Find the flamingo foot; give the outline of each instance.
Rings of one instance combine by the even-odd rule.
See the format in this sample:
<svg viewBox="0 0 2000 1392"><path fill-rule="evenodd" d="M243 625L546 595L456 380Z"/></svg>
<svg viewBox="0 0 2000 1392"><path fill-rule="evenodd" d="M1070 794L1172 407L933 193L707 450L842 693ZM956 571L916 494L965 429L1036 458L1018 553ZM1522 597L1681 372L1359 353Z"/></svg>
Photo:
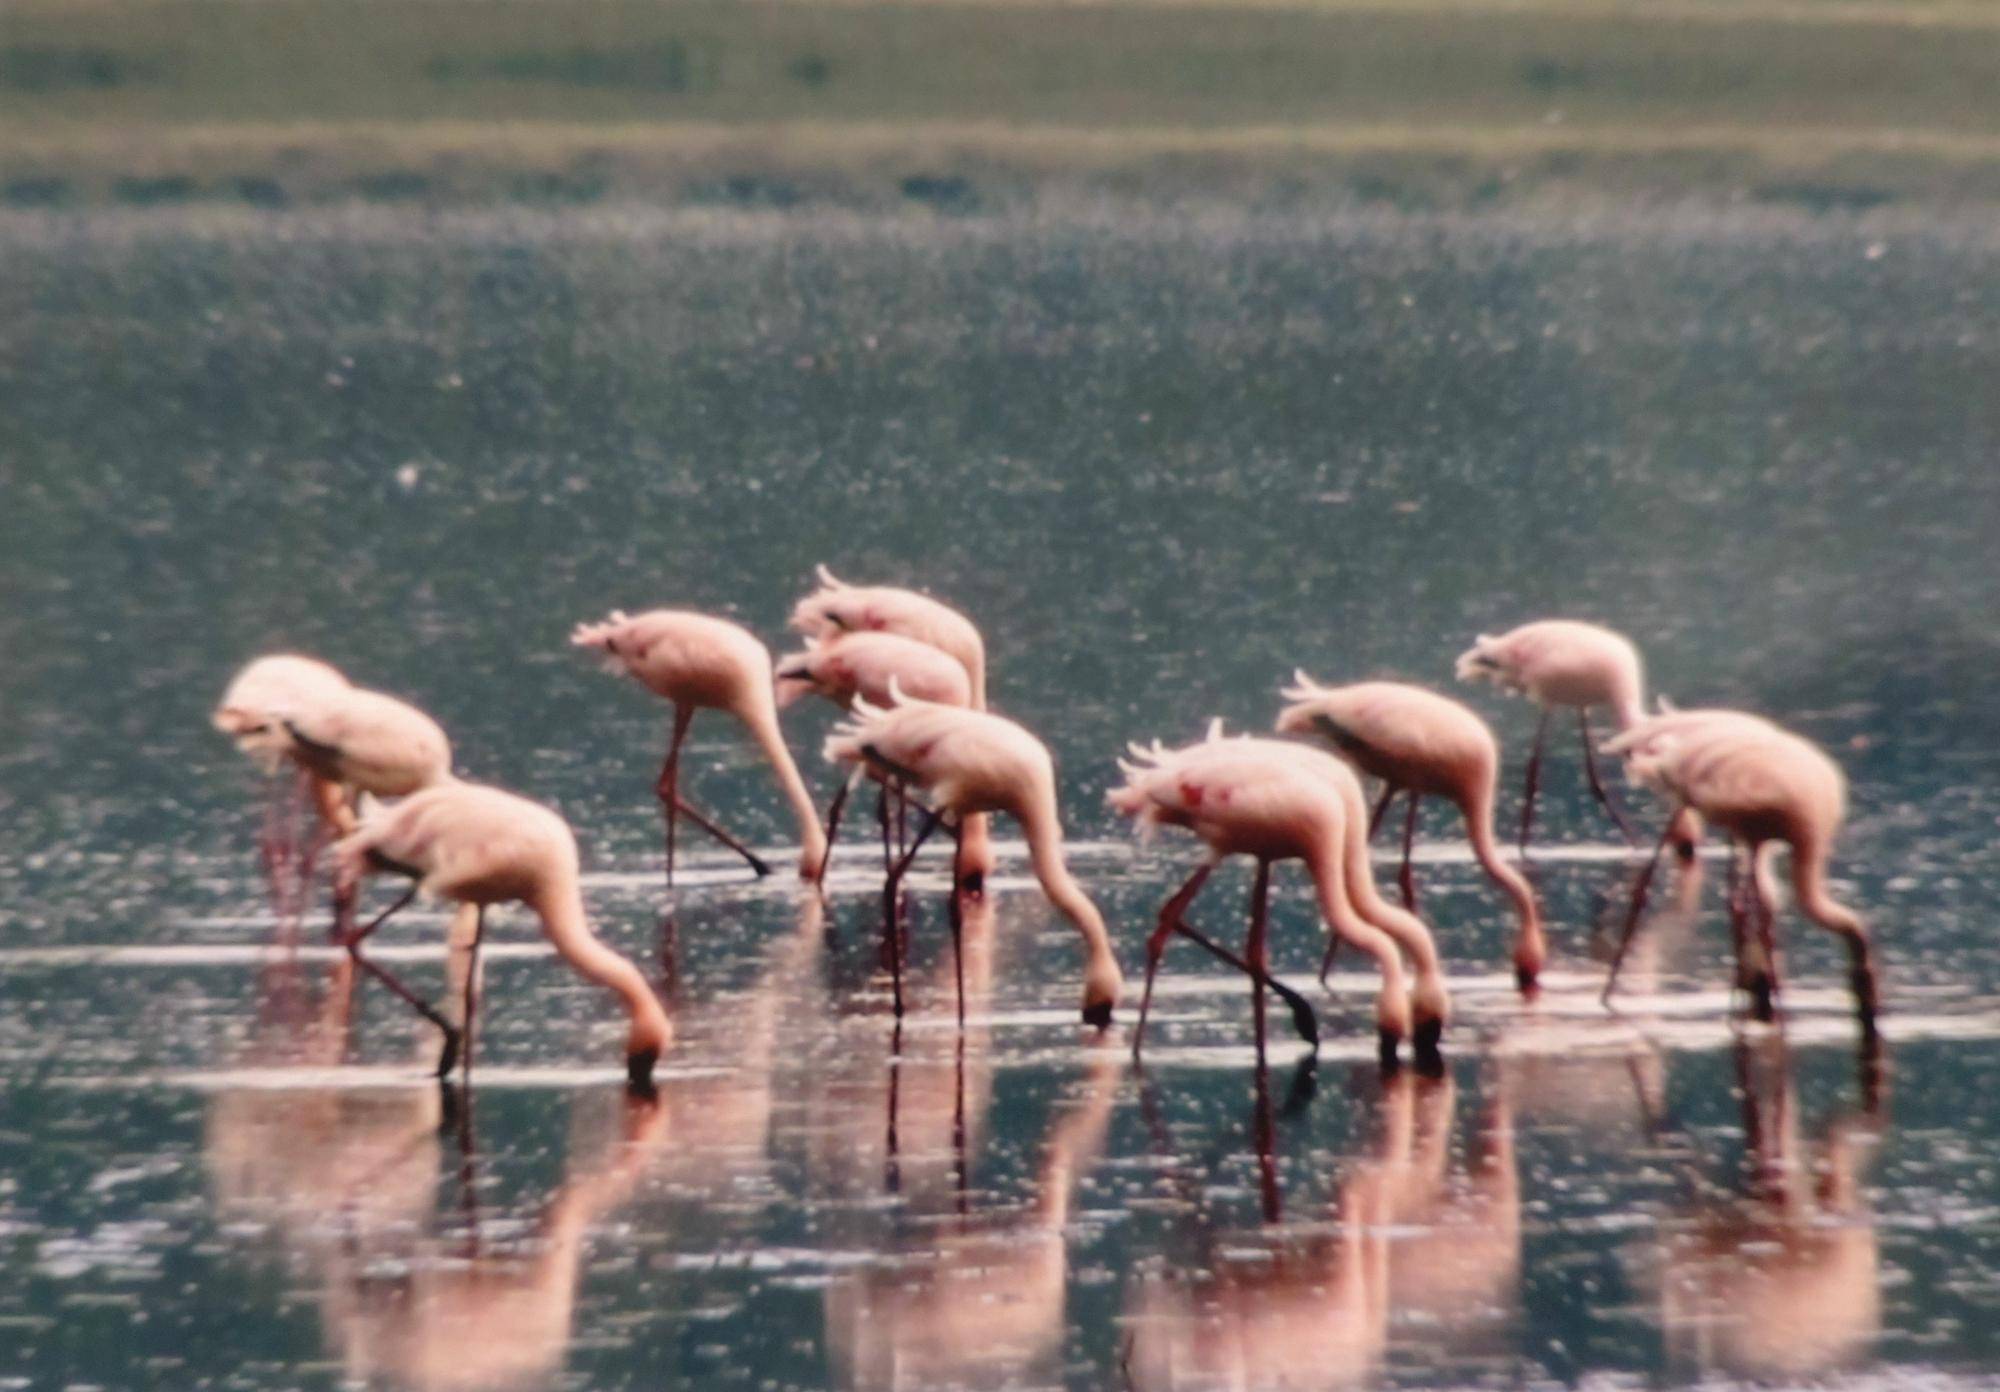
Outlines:
<svg viewBox="0 0 2000 1392"><path fill-rule="evenodd" d="M1084 1023L1099 1030L1107 1029L1111 1024L1113 1016L1113 1005L1106 1000L1083 1006L1082 1015Z"/></svg>

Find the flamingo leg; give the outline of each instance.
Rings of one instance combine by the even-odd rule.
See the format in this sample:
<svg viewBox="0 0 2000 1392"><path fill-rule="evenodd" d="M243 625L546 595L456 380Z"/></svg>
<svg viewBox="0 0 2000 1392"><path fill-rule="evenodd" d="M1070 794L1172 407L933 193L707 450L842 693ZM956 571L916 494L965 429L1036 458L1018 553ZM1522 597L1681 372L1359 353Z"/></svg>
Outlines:
<svg viewBox="0 0 2000 1392"><path fill-rule="evenodd" d="M354 965L372 976L439 1029L445 1039L436 1074L440 1079L448 1077L456 1061L460 1047L460 1031L430 1004L424 1001L388 971L361 954L361 943L415 897L418 888L413 884L405 894L362 929L350 934L343 944Z"/></svg>
<svg viewBox="0 0 2000 1392"><path fill-rule="evenodd" d="M884 875L893 871L897 851L892 841L892 820L888 809L892 793L889 785L886 781L878 785L878 797L876 805L876 815L882 840Z"/></svg>
<svg viewBox="0 0 2000 1392"><path fill-rule="evenodd" d="M888 876L884 891L884 923L889 945L895 1017L900 1020L904 1014L902 983L902 948L900 927L896 910L901 883L914 857L941 819L938 812L926 809L925 816L911 844L902 854Z"/></svg>
<svg viewBox="0 0 2000 1392"><path fill-rule="evenodd" d="M820 868L819 882L823 887L830 864L842 812L854 785L855 779L851 777L840 784L829 806L825 827L827 851Z"/></svg>
<svg viewBox="0 0 2000 1392"><path fill-rule="evenodd" d="M1404 908L1412 913L1416 912L1416 897L1412 861L1414 838L1418 822L1420 795L1415 789L1409 789L1407 796L1407 810L1404 830L1399 885Z"/></svg>
<svg viewBox="0 0 2000 1392"><path fill-rule="evenodd" d="M1253 1018L1257 1057L1260 1069L1265 1062L1267 1034L1266 1009L1261 981L1268 978L1267 930L1270 862L1260 856L1252 891L1250 929L1246 942L1245 957L1251 967L1253 1002Z"/></svg>
<svg viewBox="0 0 2000 1392"><path fill-rule="evenodd" d="M1261 1204L1264 1220L1268 1223L1278 1223L1282 1217L1282 1203L1276 1167L1275 1142L1275 1119L1270 1096L1267 1066L1260 1052L1255 1074L1255 1101L1253 1113L1253 1139L1258 1161Z"/></svg>
<svg viewBox="0 0 2000 1392"><path fill-rule="evenodd" d="M771 866L739 840L722 828L712 819L695 808L676 792L673 803L677 811L728 849L736 853L746 861L757 877L762 878L772 873Z"/></svg>
<svg viewBox="0 0 2000 1392"><path fill-rule="evenodd" d="M1600 998L1600 1004L1607 1004L1615 989L1619 974L1643 912L1651 882L1667 845L1673 838L1678 822L1678 808L1667 819L1662 833L1651 855L1635 881L1620 937Z"/></svg>
<svg viewBox="0 0 2000 1392"><path fill-rule="evenodd" d="M952 941L957 1007L957 1021L962 1035L965 1022L965 989L963 955L963 908L959 890L961 865L963 860L963 828L962 823L951 828L954 843L951 886L948 892L949 920Z"/></svg>
<svg viewBox="0 0 2000 1392"><path fill-rule="evenodd" d="M1176 932L1280 997L1291 1010L1295 1031L1316 1051L1320 1040L1316 1013L1304 997L1265 972L1259 972L1249 962L1191 927L1182 916L1214 868L1214 861L1198 867L1193 877L1163 906L1155 932L1149 937L1147 985L1142 997L1140 1019L1134 1038L1134 1057L1137 1062L1143 1045L1144 1025L1150 1002L1151 985L1168 938Z"/></svg>
<svg viewBox="0 0 2000 1392"><path fill-rule="evenodd" d="M1371 815L1368 830L1368 839L1372 841L1398 789L1394 784L1385 781L1382 789Z"/></svg>
<svg viewBox="0 0 2000 1392"><path fill-rule="evenodd" d="M1636 847L1641 843L1639 838L1601 780L1595 759L1594 744L1590 728L1588 708L1580 708L1578 713L1580 734L1583 745L1587 775L1592 792L1617 826L1629 846Z"/></svg>
<svg viewBox="0 0 2000 1392"><path fill-rule="evenodd" d="M1198 894L1214 869L1214 862L1204 862L1166 902L1161 909L1156 926L1147 941L1147 966L1141 1004L1133 1042L1133 1053L1135 1061L1140 1057L1156 974L1168 941L1176 930L1182 916Z"/></svg>
<svg viewBox="0 0 2000 1392"><path fill-rule="evenodd" d="M478 910L471 941L469 945L463 1000L462 1029L463 1034L461 1067L464 1080L469 1089L476 1031L475 1026L480 991L479 982L479 953L483 939L486 905L480 904Z"/></svg>
<svg viewBox="0 0 2000 1392"><path fill-rule="evenodd" d="M1548 726L1552 711L1544 706L1538 723L1526 771L1524 796L1518 842L1521 855L1524 863L1532 826L1535 801L1539 785L1541 760Z"/></svg>
<svg viewBox="0 0 2000 1392"><path fill-rule="evenodd" d="M677 815L680 804L678 793L678 771L681 752L694 712L676 703L673 708L672 726L669 747L656 787L656 793L661 802L665 821L666 883L669 889L673 888L677 834Z"/></svg>

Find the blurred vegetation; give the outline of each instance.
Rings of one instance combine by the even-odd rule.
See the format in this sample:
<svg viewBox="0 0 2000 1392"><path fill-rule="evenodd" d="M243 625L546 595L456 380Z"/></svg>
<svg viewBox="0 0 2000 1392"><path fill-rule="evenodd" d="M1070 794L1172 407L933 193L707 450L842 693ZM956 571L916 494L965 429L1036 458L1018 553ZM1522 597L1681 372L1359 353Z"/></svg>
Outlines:
<svg viewBox="0 0 2000 1392"><path fill-rule="evenodd" d="M0 199L18 205L217 198L268 204L329 197L583 201L622 192L706 202L741 186L754 202L813 196L911 199L949 210L976 205L968 194L1056 176L1157 181L1328 177L1433 196L1486 198L1551 182L1715 188L1842 208L1911 195L1950 199L2000 196L2000 6L1900 0L1768 3L1434 0L1059 5L961 0L925 4L591 0L10 0L0 31Z"/></svg>

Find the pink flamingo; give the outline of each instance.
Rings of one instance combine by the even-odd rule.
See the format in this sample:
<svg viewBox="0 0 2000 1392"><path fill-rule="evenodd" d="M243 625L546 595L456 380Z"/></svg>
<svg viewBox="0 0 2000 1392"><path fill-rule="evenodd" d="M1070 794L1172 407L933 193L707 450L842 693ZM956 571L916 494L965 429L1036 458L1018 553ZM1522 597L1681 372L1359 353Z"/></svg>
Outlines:
<svg viewBox="0 0 2000 1392"><path fill-rule="evenodd" d="M826 638L845 633L882 632L909 638L949 654L961 664L970 682L969 708L987 710L986 654L981 632L964 614L929 596L908 589L885 586L855 586L839 580L822 564L816 571L821 588L798 600L789 622L794 629L810 637ZM959 885L968 893L979 894L995 860L985 815L972 815L960 826ZM906 685L905 690L917 695L914 687Z"/></svg>
<svg viewBox="0 0 2000 1392"><path fill-rule="evenodd" d="M1371 835L1398 791L1407 794L1400 879L1404 908L1416 909L1411 856L1420 800L1425 796L1442 797L1460 809L1476 859L1511 901L1519 920L1513 956L1518 984L1525 991L1532 988L1546 959L1546 945L1536 898L1525 876L1501 859L1493 834L1493 808L1499 760L1497 745L1485 721L1459 702L1418 686L1379 680L1332 688L1318 685L1300 671L1283 694L1292 703L1282 711L1275 726L1280 733L1323 737L1358 770L1382 780L1382 792L1368 829Z"/></svg>
<svg viewBox="0 0 2000 1392"><path fill-rule="evenodd" d="M603 650L612 670L627 673L673 705L672 729L667 756L656 786L666 824L667 885L673 882L678 815L683 815L745 859L759 877L770 873L770 867L743 844L690 805L679 791L679 763L684 742L696 711L706 708L727 711L745 724L771 764L796 819L802 844L798 870L803 879L816 880L826 856L826 844L812 799L780 732L769 651L756 637L732 622L696 612L660 609L631 616L614 610L604 622L579 624L571 636L574 646Z"/></svg>
<svg viewBox="0 0 2000 1392"><path fill-rule="evenodd" d="M1530 835L1544 743L1554 707L1575 708L1591 791L1630 844L1638 839L1601 781L1596 765L1588 713L1593 706L1609 706L1618 731L1627 729L1643 716L1641 660L1635 646L1620 634L1601 626L1572 620L1544 620L1525 624L1499 636L1482 635L1456 660L1456 678L1462 681L1488 680L1510 692L1527 696L1542 707L1527 771L1519 840L1524 855Z"/></svg>
<svg viewBox="0 0 2000 1392"><path fill-rule="evenodd" d="M211 718L214 727L234 740L238 748L272 776L291 759L292 743L273 710L297 711L350 690L349 680L334 667L317 659L295 654L273 654L253 659L232 678ZM297 907L289 902L293 886L286 884L284 870L297 858L297 889L301 895L310 879L318 845L317 834L302 851L297 844L297 828L281 805L282 798L274 783L267 794L259 847L274 906L287 923ZM310 797L320 809L323 822L331 819L315 779L304 769L296 771L301 797Z"/></svg>
<svg viewBox="0 0 2000 1392"><path fill-rule="evenodd" d="M899 634L877 631L843 631L830 638L808 638L805 651L780 657L776 667L778 707L782 710L810 691L847 711L857 697L877 707L891 704L891 683L915 699L962 707L970 705L970 679L962 663L941 649ZM836 790L825 821L829 863L843 806L862 770L858 770ZM883 838L885 864L893 866L888 808L890 785L881 783L876 814ZM902 811L897 807L897 837L902 837Z"/></svg>
<svg viewBox="0 0 2000 1392"><path fill-rule="evenodd" d="M963 1020L962 921L958 886L963 884L964 822L975 814L1005 812L1021 823L1034 872L1050 902L1075 926L1085 946L1083 1020L1101 1029L1109 1024L1123 981L1101 914L1066 868L1051 756L1045 746L1017 723L989 713L909 698L892 682L892 705L884 708L857 699L851 719L834 728L824 749L829 762L867 767L875 776L928 792L931 804L908 850L892 869L885 887L885 929L889 933L896 1016L902 1016L901 951L895 920L896 894L914 856L941 819L951 823L957 844L950 909L955 955L960 959L960 1013Z"/></svg>
<svg viewBox="0 0 2000 1392"><path fill-rule="evenodd" d="M1246 854L1257 861L1248 943L1240 967L1253 978L1254 1019L1260 1052L1264 1037L1263 987L1275 987L1265 954L1270 864L1285 859L1305 860L1329 931L1375 958L1384 982L1377 999L1378 1041L1383 1061L1393 1063L1401 1040L1412 1037L1420 1060L1434 1062L1450 1005L1433 941L1419 919L1380 900L1369 868L1362 792L1350 768L1330 756L1303 745L1263 739L1222 738L1218 720L1202 742L1172 750L1159 745L1130 747L1138 762L1120 761L1127 783L1109 793L1110 806L1147 828L1160 823L1186 827L1207 843L1210 855L1164 906L1148 943L1147 977L1134 1044L1135 1056L1142 1044L1152 984L1168 939L1175 931L1202 941L1181 919L1216 865L1230 854ZM1405 984L1402 951L1408 951L1417 970L1414 993Z"/></svg>
<svg viewBox="0 0 2000 1392"><path fill-rule="evenodd" d="M1850 982L1866 1038L1874 1035L1879 1000L1869 937L1861 918L1832 897L1827 884L1828 860L1847 809L1846 781L1839 767L1809 740L1739 712L1675 712L1634 726L1605 744L1606 752L1625 756L1632 778L1663 790L1745 845L1751 870L1745 892L1752 922L1745 926L1733 894L1731 908L1743 979L1759 1018L1771 1019L1777 982L1773 929L1775 913L1766 852L1777 842L1791 847L1794 897L1802 914L1845 940L1850 955Z"/></svg>
<svg viewBox="0 0 2000 1392"><path fill-rule="evenodd" d="M624 1004L630 1021L626 1050L628 1076L635 1088L648 1088L656 1060L671 1038L671 1026L661 1006L637 967L594 937L584 915L575 838L563 819L542 805L492 787L452 781L422 791L370 817L335 845L339 876L350 889L369 871L390 871L417 881L408 892L363 928L344 935L343 944L354 964L372 975L441 1030L445 1040L436 1073L445 1078L462 1053L469 1074L478 977L477 956L488 906L519 901L536 914L551 945L578 974L614 992ZM469 946L461 1029L378 965L361 955L361 944L421 891L474 908L477 915Z"/></svg>
<svg viewBox="0 0 2000 1392"><path fill-rule="evenodd" d="M386 694L351 685L334 670L311 659L284 656L257 660L233 682L214 718L215 724L236 737L239 745L267 763L290 762L303 773L324 825L338 836L355 829L360 795L394 799L451 779L451 744L438 723L413 705ZM335 889L336 934L342 930L351 903ZM301 863L301 879L310 878L312 855L308 853Z"/></svg>

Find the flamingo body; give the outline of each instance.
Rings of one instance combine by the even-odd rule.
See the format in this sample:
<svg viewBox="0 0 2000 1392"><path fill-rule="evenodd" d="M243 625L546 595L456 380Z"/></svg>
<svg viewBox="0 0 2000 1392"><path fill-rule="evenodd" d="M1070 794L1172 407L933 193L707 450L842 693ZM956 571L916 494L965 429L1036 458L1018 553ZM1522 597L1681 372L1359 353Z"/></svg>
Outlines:
<svg viewBox="0 0 2000 1392"><path fill-rule="evenodd" d="M496 788L453 781L423 790L370 818L335 846L341 873L349 883L369 868L394 867L415 875L420 890L445 900L482 907L517 901L536 913L550 942L576 972L618 994L629 1014L628 1066L635 1081L644 1081L671 1036L669 1023L650 987L632 963L602 944L589 929L583 912L576 842L566 822L546 807Z"/></svg>
<svg viewBox="0 0 2000 1392"><path fill-rule="evenodd" d="M1276 721L1280 733L1313 736L1329 741L1354 768L1382 780L1388 790L1404 789L1414 796L1440 796L1461 810L1476 859L1512 902L1519 922L1514 953L1517 978L1525 988L1533 985L1547 956L1540 913L1532 887L1518 870L1501 859L1492 828L1499 761L1498 746L1487 723L1462 703L1419 686L1378 680L1339 687L1321 687L1300 673L1285 694L1291 701Z"/></svg>
<svg viewBox="0 0 2000 1392"><path fill-rule="evenodd" d="M281 712L300 713L351 689L347 678L328 663L294 653L262 656L245 665L231 681L212 716L213 726L234 739L241 750L271 769L289 753L292 745L278 719Z"/></svg>
<svg viewBox="0 0 2000 1392"><path fill-rule="evenodd" d="M382 797L401 797L451 777L451 746L438 722L408 703L380 692L352 688L290 712L276 706L294 758L322 778Z"/></svg>
<svg viewBox="0 0 2000 1392"><path fill-rule="evenodd" d="M781 658L776 666L780 709L811 691L844 708L858 697L877 707L892 704L891 682L914 699L955 706L971 705L971 681L964 665L944 650L900 634L881 631L844 632L832 638L808 640L806 651Z"/></svg>
<svg viewBox="0 0 2000 1392"><path fill-rule="evenodd" d="M734 715L746 725L773 768L796 821L801 839L800 874L815 879L826 856L826 845L810 795L779 730L770 653L759 639L735 623L695 611L660 609L629 616L614 610L603 622L579 624L571 636L575 646L600 650L613 670L623 671L675 706L676 727L660 789L671 823L677 791L678 757L687 722L698 709L717 709Z"/></svg>
<svg viewBox="0 0 2000 1392"><path fill-rule="evenodd" d="M1637 648L1621 634L1596 624L1572 620L1544 620L1527 623L1498 636L1480 635L1475 644L1457 659L1456 674L1461 681L1487 680L1544 706L1609 707L1621 731L1642 717L1643 671Z"/></svg>
<svg viewBox="0 0 2000 1392"><path fill-rule="evenodd" d="M823 565L818 572L821 588L797 601L789 622L795 630L812 637L829 637L840 633L885 632L910 638L950 654L960 662L971 680L973 707L986 706L986 661L983 639L976 625L963 614L940 601L910 589L886 586L855 586L838 580Z"/></svg>
<svg viewBox="0 0 2000 1392"><path fill-rule="evenodd" d="M1217 859L1241 853L1263 862L1299 858L1307 863L1329 931L1375 957L1384 979L1376 1012L1385 1050L1413 1033L1411 998L1405 989L1401 948L1410 952L1417 968L1414 1029L1421 1049L1433 1049L1448 1013L1448 1001L1433 941L1420 921L1380 900L1367 863L1365 813L1361 791L1352 769L1326 753L1299 744L1247 737L1225 738L1213 727L1209 739L1177 749L1133 747L1139 762L1122 764L1127 781L1107 796L1111 806L1144 828L1161 823L1193 830ZM1170 924L1163 923L1148 951L1155 961Z"/></svg>
<svg viewBox="0 0 2000 1392"><path fill-rule="evenodd" d="M1085 942L1084 1018L1100 1026L1108 1022L1123 984L1101 915L1064 864L1053 762L1045 745L1017 723L987 712L914 700L897 692L898 704L885 708L857 701L852 719L835 728L825 744L826 757L835 764L864 765L881 776L902 780L928 792L934 810L959 821L983 813L1007 813L1022 825L1036 876L1053 905L1071 921Z"/></svg>

